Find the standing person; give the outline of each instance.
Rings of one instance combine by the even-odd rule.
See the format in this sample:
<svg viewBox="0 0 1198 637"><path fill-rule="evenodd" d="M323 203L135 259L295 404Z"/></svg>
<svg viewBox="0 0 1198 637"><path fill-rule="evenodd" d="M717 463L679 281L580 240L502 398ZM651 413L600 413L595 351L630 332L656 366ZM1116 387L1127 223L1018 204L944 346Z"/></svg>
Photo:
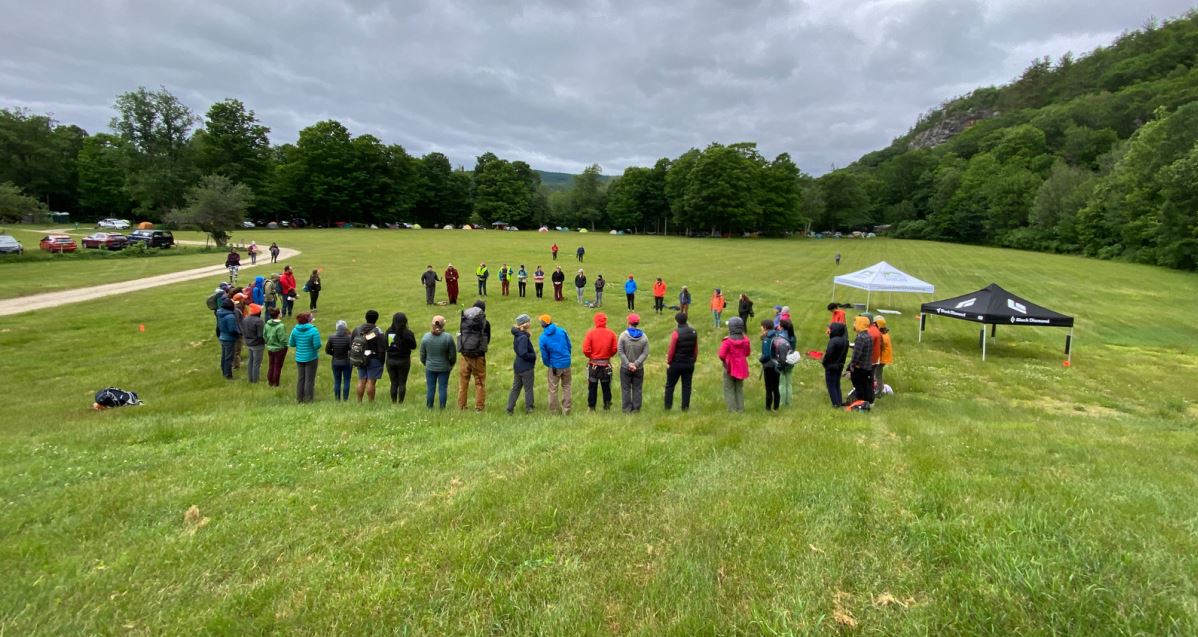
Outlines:
<svg viewBox="0 0 1198 637"><path fill-rule="evenodd" d="M672 408L675 385L681 380L681 409L684 413L689 409L694 367L698 357L698 332L687 324L688 316L683 312L678 312L675 316L677 327L671 335L667 356L667 364L664 406L668 412Z"/></svg>
<svg viewBox="0 0 1198 637"><path fill-rule="evenodd" d="M882 346L881 344L882 336L881 332L875 322L875 317L869 316L870 322L868 330L872 343L872 354L871 385L874 389L874 395L881 391L881 387L876 385L877 377L876 379L877 368L880 363ZM872 398L869 402L873 402ZM241 359L239 354L238 359Z"/></svg>
<svg viewBox="0 0 1198 637"><path fill-rule="evenodd" d="M240 265L240 256L235 247L230 247L229 253L228 253L226 258L225 267L229 272L229 281L231 285L236 285L236 281Z"/></svg>
<svg viewBox="0 0 1198 637"><path fill-rule="evenodd" d="M256 265L256 260L258 252L259 251L256 242L251 240L251 241L247 249L247 251L251 259L251 265Z"/></svg>
<svg viewBox="0 0 1198 637"><path fill-rule="evenodd" d="M737 316L728 320L728 336L723 339L719 349L718 356L724 366L723 383L724 398L729 412L740 412L744 410L744 380L748 378L749 374L747 359L751 351L751 345L749 339L745 337L745 325Z"/></svg>
<svg viewBox="0 0 1198 637"><path fill-rule="evenodd" d="M280 252L279 246L274 242L272 242L269 248L269 252L271 256L271 263L277 263Z"/></svg>
<svg viewBox="0 0 1198 637"><path fill-rule="evenodd" d="M536 297L539 299L543 298L543 288L545 276L542 266L538 265L534 273L534 282Z"/></svg>
<svg viewBox="0 0 1198 637"><path fill-rule="evenodd" d="M574 282L576 290L577 301L580 305L584 303L586 285L587 283L587 278L583 269L580 268L577 273L574 279Z"/></svg>
<svg viewBox="0 0 1198 637"><path fill-rule="evenodd" d="M777 352L775 348L775 341L777 334L773 326L772 320L766 319L761 321L761 352L759 360L762 366L765 390L765 405L766 411L778 411L780 404L780 394L779 390L780 372L777 359Z"/></svg>
<svg viewBox="0 0 1198 637"><path fill-rule="evenodd" d="M532 345L529 332L531 324L531 318L526 314L522 314L516 317L515 325L511 330L513 337L514 360L513 367L513 382L506 408L507 415L512 415L521 391L524 393L525 413L532 413L534 409L534 370L537 357L536 351Z"/></svg>
<svg viewBox="0 0 1198 637"><path fill-rule="evenodd" d="M244 340L241 336L240 331L242 321L247 314L245 299L244 294L240 292L234 295L234 312L236 324L238 332L238 337L235 341L235 346L233 366L234 370L240 369L242 360L242 355L244 344Z"/></svg>
<svg viewBox="0 0 1198 637"><path fill-rule="evenodd" d="M689 316L689 309L692 302L692 296L687 286L683 285L679 295L679 300L680 312Z"/></svg>
<svg viewBox="0 0 1198 637"><path fill-rule="evenodd" d="M310 311L314 313L317 309L318 300L321 290L321 279L319 269L313 269L303 289L308 292L310 297Z"/></svg>
<svg viewBox="0 0 1198 637"><path fill-rule="evenodd" d="M551 251L553 261L556 261L559 249L558 245L554 242L550 249Z"/></svg>
<svg viewBox="0 0 1198 637"><path fill-rule="evenodd" d="M501 296L508 296L510 289L510 280L512 276L512 272L506 263L503 263L499 272L499 278L501 285Z"/></svg>
<svg viewBox="0 0 1198 637"><path fill-rule="evenodd" d="M281 372L288 348L288 343L284 325L280 318L280 312L278 308L271 308L267 311L269 319L266 323L264 331L268 361L268 386L279 387Z"/></svg>
<svg viewBox="0 0 1198 637"><path fill-rule="evenodd" d="M873 380L872 376L873 362L873 341L869 333L870 319L865 316L857 316L854 321L854 328L856 335L853 345L853 352L849 364L849 374L854 390L855 399L866 402L866 409L873 401Z"/></svg>
<svg viewBox="0 0 1198 637"><path fill-rule="evenodd" d="M620 336L618 342L618 351L620 358L620 378L622 397L622 408L625 413L638 413L642 407L644 372L643 366L649 354L649 343L647 335L639 328L640 316L633 312L627 318L627 328Z"/></svg>
<svg viewBox="0 0 1198 637"><path fill-rule="evenodd" d="M782 406L790 406L792 397L794 364L788 362L781 366L780 373L779 389L780 393ZM783 319L779 324L776 329L780 335L785 336L789 344L791 352L797 351L797 340L792 321L788 319Z"/></svg>
<svg viewBox="0 0 1198 637"><path fill-rule="evenodd" d="M520 264L517 274L518 290L518 294L520 298L525 298L526 294L526 286L529 275L524 265L525 264Z"/></svg>
<svg viewBox="0 0 1198 637"><path fill-rule="evenodd" d="M289 338L288 345L295 349L295 358L297 365L297 403L314 402L314 390L321 340L318 329L311 323L312 315L306 311L296 316L297 325L292 329Z"/></svg>
<svg viewBox="0 0 1198 637"><path fill-rule="evenodd" d="M425 272L421 276L421 282L425 289L426 305L433 305L435 302L435 295L436 285L441 279L433 269L433 265L429 264Z"/></svg>
<svg viewBox="0 0 1198 637"><path fill-rule="evenodd" d="M841 261L841 255L838 251L834 258L836 267L837 266L839 266Z"/></svg>
<svg viewBox="0 0 1198 637"><path fill-rule="evenodd" d="M380 314L375 310L371 309L365 313L365 323L355 328L352 333L354 347L358 349L358 343L361 342L361 352L364 360L358 366L358 383L356 389L357 402L362 403L364 394L368 395L370 402L375 400L377 382L382 376L385 365L388 346L384 334L376 325Z"/></svg>
<svg viewBox="0 0 1198 637"><path fill-rule="evenodd" d="M635 294L637 290L637 284L632 274L630 274L624 285L625 294L626 294L627 309L632 312L635 308Z"/></svg>
<svg viewBox="0 0 1198 637"><path fill-rule="evenodd" d="M262 276L256 276L252 289L251 296L253 303L261 306L265 306L265 278Z"/></svg>
<svg viewBox="0 0 1198 637"><path fill-rule="evenodd" d="M874 325L880 333L879 346L880 351L877 363L874 368L874 382L877 392L882 392L885 386L884 381L884 371L885 367L893 363L893 356L891 339L886 320L883 316L879 315L874 318Z"/></svg>
<svg viewBox="0 0 1198 637"><path fill-rule="evenodd" d="M433 317L430 331L424 334L419 345L419 359L425 368L426 384L426 405L430 410L439 391L439 408L445 409L447 401L447 389L450 373L457 360L457 353L453 338L445 332L446 319L442 316L438 315Z"/></svg>
<svg viewBox="0 0 1198 637"><path fill-rule="evenodd" d="M845 312L841 309L837 303L833 302L828 304L827 309L831 314L830 323L839 323L842 325L846 325L846 330L847 332L846 317Z"/></svg>
<svg viewBox="0 0 1198 637"><path fill-rule="evenodd" d="M279 299L281 295L281 288L280 275L273 272L268 280L264 282L263 292L264 296L264 303L268 317L270 314L270 310L279 307Z"/></svg>
<svg viewBox="0 0 1198 637"><path fill-rule="evenodd" d="M726 302L724 297L720 288L715 288L710 304L710 308L714 321L714 326L718 329L721 323L721 315L726 306ZM744 319L741 320L742 330L744 325Z"/></svg>
<svg viewBox="0 0 1198 637"><path fill-rule="evenodd" d="M666 284L661 277L657 277L653 285L654 305L655 313L661 315L664 309L664 299L667 289Z"/></svg>
<svg viewBox="0 0 1198 637"><path fill-rule="evenodd" d="M221 346L220 366L222 374L227 380L232 380L236 345L239 341L241 334L239 323L236 314L233 300L225 297L216 313L218 339Z"/></svg>
<svg viewBox="0 0 1198 637"><path fill-rule="evenodd" d="M588 385L587 404L589 410L594 411L596 406L598 390L602 388L604 411L610 409L612 402L611 384L613 373L611 360L618 352L618 343L616 334L607 327L607 316L602 312L597 312L593 318L593 327L585 333L583 344L583 353L587 361L587 381Z"/></svg>
<svg viewBox="0 0 1198 637"><path fill-rule="evenodd" d="M472 376L475 383L475 411L482 412L485 408L486 354L491 336L491 326L485 315L485 301L479 300L462 313L457 349L463 359L459 374L458 409L465 410Z"/></svg>
<svg viewBox="0 0 1198 637"><path fill-rule="evenodd" d="M567 331L553 323L550 315L544 313L538 318L543 330L539 338L539 348L543 365L547 368L549 413L559 412L563 415L569 415L572 403L571 394L571 345Z"/></svg>
<svg viewBox="0 0 1198 637"><path fill-rule="evenodd" d="M452 263L448 263L444 278L446 285L446 289L448 297L448 301L449 305L457 305L457 301L459 293L459 273Z"/></svg>
<svg viewBox="0 0 1198 637"><path fill-rule="evenodd" d="M830 323L828 328L829 340L821 362L824 369L825 380L829 397L834 408L843 407L843 402L840 381L843 372L848 346L848 342L846 338L846 328L844 323Z"/></svg>
<svg viewBox="0 0 1198 637"><path fill-rule="evenodd" d="M334 395L335 401L347 401L350 392L352 365L349 358L349 351L353 340L346 321L338 320L335 325L335 333L329 337L325 345L325 353L331 357L331 363L334 379Z"/></svg>
<svg viewBox="0 0 1198 637"><path fill-rule="evenodd" d="M478 294L481 296L487 296L487 280L489 277L489 270L483 261L476 270L476 274L478 286Z"/></svg>
<svg viewBox="0 0 1198 637"><path fill-rule="evenodd" d="M755 316L754 309L754 305L751 299L745 293L741 293L738 304L738 315L745 324L749 325L749 319ZM773 326L773 322L771 320L771 326Z"/></svg>
<svg viewBox="0 0 1198 637"><path fill-rule="evenodd" d="M554 294L554 299L557 303L563 300L563 288L565 277L563 272L560 266L557 266L551 277Z"/></svg>
<svg viewBox="0 0 1198 637"><path fill-rule="evenodd" d="M241 331L245 346L249 353L247 367L247 380L251 383L259 382L262 363L264 356L266 343L265 336L265 323L261 317L261 306L252 303L249 307L249 314L241 321Z"/></svg>
<svg viewBox="0 0 1198 637"><path fill-rule="evenodd" d="M576 251L577 262L581 263L584 261L585 249L581 244Z"/></svg>
<svg viewBox="0 0 1198 637"><path fill-rule="evenodd" d="M390 380L390 395L392 403L402 404L406 397L406 386L411 364L411 352L417 348L414 334L408 327L408 319L404 312L395 312L392 322L386 333L387 341L386 369Z"/></svg>
<svg viewBox="0 0 1198 637"><path fill-rule="evenodd" d="M292 315L295 299L296 301L296 281L290 265L284 267L284 271L279 279L281 289L283 313L284 317Z"/></svg>
<svg viewBox="0 0 1198 637"><path fill-rule="evenodd" d="M595 296L595 302L594 307L598 308L602 306L603 292L607 283L600 272L594 282Z"/></svg>

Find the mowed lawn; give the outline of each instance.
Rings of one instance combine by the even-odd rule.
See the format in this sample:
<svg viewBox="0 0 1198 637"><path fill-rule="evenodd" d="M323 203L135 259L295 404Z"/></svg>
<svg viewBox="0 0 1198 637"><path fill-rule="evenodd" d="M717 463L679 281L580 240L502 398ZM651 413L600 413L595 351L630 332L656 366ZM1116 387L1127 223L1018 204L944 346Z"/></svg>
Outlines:
<svg viewBox="0 0 1198 637"><path fill-rule="evenodd" d="M473 269L484 258L492 269L487 311L494 328L485 413L425 410L423 368L414 363L406 406L333 403L330 366L321 360L315 405L294 406L294 365L288 360L280 389L223 381L206 296L216 281L199 281L0 320L10 405L0 423L0 634L493 634L1193 635L1198 632L1198 390L1194 381L1198 277L1191 273L1025 252L903 241L720 240L521 232L280 230L255 232L257 242L301 249L296 271L325 270L317 325L326 337L339 317L355 326L367 309L407 312L419 338L434 311L456 318L455 309L425 307L419 277L425 265L452 262L463 272L462 300L474 300ZM883 259L937 285L938 299L994 283L1078 319L1073 367L1062 367L1064 330L1003 327L981 363L976 325L931 317L923 344L916 343L919 295L883 295L874 305L903 312L891 320L897 361L886 376L896 390L867 415L831 410L817 363L805 359L795 371L795 403L776 416L765 415L759 371L747 382L748 410L735 416L724 412L716 351L720 337L706 310L712 287L724 288L734 313L736 294L747 292L764 318L776 302L792 306L802 351L822 349L835 251L845 273ZM606 308L617 330L625 317L622 281L633 272L642 286L636 303L652 345L641 415L587 414L581 343L592 313L570 301L578 242L587 245L586 272L609 278ZM502 411L511 377L511 321L520 312L552 314L574 341L574 415L546 416L543 368L537 369L537 415L508 417ZM655 276L667 279L671 305L682 283L691 287L702 354L690 413L663 411L664 354L673 315L653 316L650 286ZM500 296L496 274L501 263L551 266L548 247L556 240L568 278L566 303ZM93 392L110 384L139 391L146 406L98 413L89 410ZM39 278L45 262L8 266L11 276ZM841 289L839 301L864 301L864 294ZM79 272L55 270L44 277L69 279Z"/></svg>

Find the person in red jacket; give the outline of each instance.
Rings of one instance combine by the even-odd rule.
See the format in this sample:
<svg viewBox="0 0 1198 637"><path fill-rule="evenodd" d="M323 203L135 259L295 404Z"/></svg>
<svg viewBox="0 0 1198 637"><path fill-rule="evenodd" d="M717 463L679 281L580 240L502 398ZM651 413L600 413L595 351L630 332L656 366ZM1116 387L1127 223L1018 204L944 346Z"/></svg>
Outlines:
<svg viewBox="0 0 1198 637"><path fill-rule="evenodd" d="M594 411L597 401L597 390L602 387L604 410L609 410L612 404L611 383L613 372L610 359L617 354L618 344L616 334L607 327L607 318L604 312L597 312L593 318L594 327L586 332L583 343L583 353L588 361L587 365L588 395L587 403L590 410Z"/></svg>
<svg viewBox="0 0 1198 637"><path fill-rule="evenodd" d="M281 285L282 303L282 314L284 317L292 315L294 302L296 299L296 280L290 265L285 267L279 280Z"/></svg>
<svg viewBox="0 0 1198 637"><path fill-rule="evenodd" d="M662 314L664 307L664 299L667 288L666 284L661 277L658 277L653 285L654 303L654 309L656 314Z"/></svg>
<svg viewBox="0 0 1198 637"><path fill-rule="evenodd" d="M459 272L450 262L445 270L444 277L448 299L449 305L457 305L457 301L459 292Z"/></svg>
<svg viewBox="0 0 1198 637"><path fill-rule="evenodd" d="M551 247L552 260L556 261L559 250L559 247L555 242Z"/></svg>

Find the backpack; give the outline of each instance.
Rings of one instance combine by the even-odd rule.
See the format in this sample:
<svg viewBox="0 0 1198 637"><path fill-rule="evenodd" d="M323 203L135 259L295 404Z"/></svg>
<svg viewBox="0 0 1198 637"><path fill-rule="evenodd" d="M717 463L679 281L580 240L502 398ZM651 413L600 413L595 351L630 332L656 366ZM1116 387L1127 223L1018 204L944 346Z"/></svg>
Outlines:
<svg viewBox="0 0 1198 637"><path fill-rule="evenodd" d="M209 310L215 312L218 307L218 297L222 296L223 292L213 292L206 300L206 304Z"/></svg>
<svg viewBox="0 0 1198 637"><path fill-rule="evenodd" d="M96 393L94 399L94 403L100 408L112 408L130 405L139 405L143 404L135 392L129 392L113 387L108 387Z"/></svg>
<svg viewBox="0 0 1198 637"><path fill-rule="evenodd" d="M785 336L780 335L776 335L772 338L771 345L771 361L777 370L784 371L792 367L794 364L787 362L792 350L789 341Z"/></svg>
<svg viewBox="0 0 1198 637"><path fill-rule="evenodd" d="M470 307L463 314L459 339L458 348L461 354L471 357L483 356L488 349L484 334L485 320L485 315L481 308Z"/></svg>
<svg viewBox="0 0 1198 637"><path fill-rule="evenodd" d="M365 337L370 334L378 331L376 327L374 332L359 330L352 340L347 354L352 366L361 368L366 367L371 359L376 358L376 354L367 355L366 353L370 346L370 341Z"/></svg>

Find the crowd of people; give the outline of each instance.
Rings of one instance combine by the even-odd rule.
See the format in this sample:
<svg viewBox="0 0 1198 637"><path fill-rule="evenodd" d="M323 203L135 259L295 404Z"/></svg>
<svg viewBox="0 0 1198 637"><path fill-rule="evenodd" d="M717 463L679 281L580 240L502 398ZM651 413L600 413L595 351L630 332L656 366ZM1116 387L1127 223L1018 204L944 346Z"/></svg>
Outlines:
<svg viewBox="0 0 1198 637"><path fill-rule="evenodd" d="M295 325L288 333L282 320L292 314L297 282L289 266L244 288L224 282L208 298L221 348L220 369L225 378L232 380L246 350L246 380L257 384L263 360L267 361L267 384L277 387L288 351L294 351L297 402L314 401L318 362L322 352L331 359L334 400L348 401L356 369L356 400L375 400L376 385L386 371L393 403L404 403L414 355L425 370L425 406L446 408L450 375L457 369L457 408L486 410L487 356L492 349L492 328L486 312L486 263L476 268L480 298L459 314L456 336L444 315L434 316L418 340L404 312L396 312L387 328L379 327L379 312L367 310L363 322L351 330L345 320L336 321L333 333L324 341L314 321L321 286L319 270L313 270L303 289L310 295L309 311L294 315ZM745 383L751 376L751 355L761 367L766 411L776 411L792 403L793 372L800 357L789 306L775 305L772 317L760 320L756 344L749 333L755 313L753 300L741 293L736 316L721 318L727 305L721 289L716 288L709 304L715 329L724 330L713 358L721 364L724 402L730 412L745 410ZM613 405L612 381L619 379L621 411L639 413L644 401L645 366L650 359L650 340L635 309L636 279L630 274L625 284L628 311L619 334L609 327L605 311L595 311L582 341L580 362L585 373L587 408L609 410ZM884 385L884 368L893 362L893 349L884 316L863 314L853 318L854 340L849 344L845 312L835 303L828 305L827 344L819 359L824 369L829 401L834 406L867 411ZM535 410L535 369L545 367L549 413L569 414L572 410L572 374L576 355L569 331L546 312L535 317L523 312L512 319L513 378L505 409L513 414L523 395L523 410ZM699 332L690 323L691 293L682 285L665 355L665 383L661 400L665 410L673 409L675 392L680 387L680 409L690 408L694 370L703 363ZM436 284L445 280L449 304L456 305L459 274L451 263L441 277L430 264L421 277L428 305L436 304ZM605 283L601 274L594 280L595 301L584 298L588 281L581 267L574 279L578 302L599 310ZM530 275L523 264L514 269L505 264L500 267L501 293L507 296L511 279L516 279L521 298ZM664 313L667 284L659 276L652 285L655 315ZM558 266L550 277L556 302L561 302L565 277ZM544 271L539 265L532 274L537 298L542 298ZM842 395L841 382L847 376L853 386L848 396Z"/></svg>

